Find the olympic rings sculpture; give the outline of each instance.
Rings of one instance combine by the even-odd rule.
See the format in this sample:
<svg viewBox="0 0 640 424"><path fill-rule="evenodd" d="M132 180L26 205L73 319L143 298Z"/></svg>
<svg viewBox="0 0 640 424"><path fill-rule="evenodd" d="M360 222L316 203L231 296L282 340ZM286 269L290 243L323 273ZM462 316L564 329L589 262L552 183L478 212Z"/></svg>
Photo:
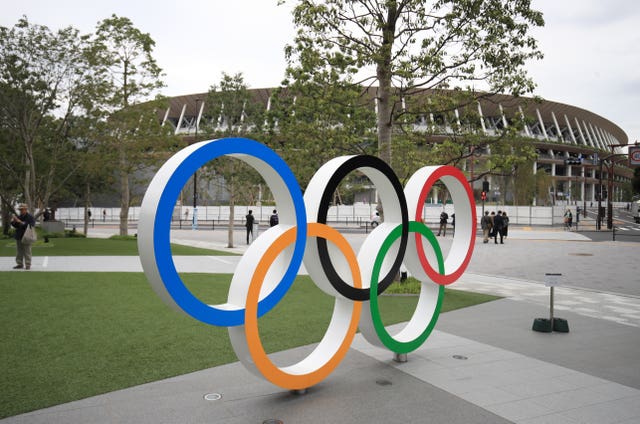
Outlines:
<svg viewBox="0 0 640 424"><path fill-rule="evenodd" d="M338 157L329 161L318 170L309 183L304 196L291 170L275 152L257 141L241 138L227 138L196 143L178 152L161 167L151 182L143 199L138 230L138 247L144 272L155 292L171 307L207 324L227 327L234 351L246 368L276 385L289 389L304 389L320 382L334 370L346 354L359 327L367 342L400 353L408 353L422 345L436 325L444 295L444 287L458 279L469 263L475 243L476 212L472 192L464 176L458 169L448 166L426 166L414 173L403 188L393 171L384 161L372 156L363 155ZM201 166L222 155L240 159L255 169L270 187L280 213L279 224L263 232L247 249L236 268L225 304L207 305L194 296L185 286L177 272L170 250L170 228L174 205L183 186ZM314 283L322 290L335 298L334 311L327 331L312 353L299 362L287 367L277 367L268 357L261 343L257 319L270 311L286 295L303 263ZM365 239L357 255L343 236L326 223L331 197L343 177L356 170L362 172L372 181L378 191L385 213L385 219ZM422 281L417 307L411 319L399 333L391 335L384 326L378 307L378 296L387 289L403 263L412 276ZM456 209L455 235L446 259L433 233L421 220L426 197L436 181L441 181L448 189Z"/></svg>

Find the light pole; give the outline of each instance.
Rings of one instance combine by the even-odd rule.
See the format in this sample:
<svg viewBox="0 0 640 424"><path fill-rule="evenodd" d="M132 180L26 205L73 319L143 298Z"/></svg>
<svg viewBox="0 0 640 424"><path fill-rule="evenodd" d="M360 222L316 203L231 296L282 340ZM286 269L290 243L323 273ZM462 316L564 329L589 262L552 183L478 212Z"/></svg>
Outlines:
<svg viewBox="0 0 640 424"><path fill-rule="evenodd" d="M611 198L613 189L613 182L611 178L614 171L615 162L610 159L610 163L607 167L608 172L607 207L607 229L613 229L613 219ZM602 180L603 162L614 157L627 156L625 153L617 154L613 153L601 159L600 160L599 191L598 210L598 223L605 217L600 212L602 196ZM609 145L612 151L614 147L619 147L626 146L626 144L619 144L617 145ZM596 226L600 229L598 225Z"/></svg>
<svg viewBox="0 0 640 424"><path fill-rule="evenodd" d="M198 226L197 203L197 169L193 176L193 203L192 230L197 230ZM195 116L194 120L195 124L195 136L194 143L198 141L197 139L198 135L198 122L199 114L198 105L201 100L197 98L195 101Z"/></svg>

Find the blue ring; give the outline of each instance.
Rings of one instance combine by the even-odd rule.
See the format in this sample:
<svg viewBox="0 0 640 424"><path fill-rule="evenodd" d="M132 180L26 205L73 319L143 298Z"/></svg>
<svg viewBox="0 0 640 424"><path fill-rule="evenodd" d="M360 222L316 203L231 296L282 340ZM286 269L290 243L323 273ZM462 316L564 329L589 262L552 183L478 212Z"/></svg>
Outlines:
<svg viewBox="0 0 640 424"><path fill-rule="evenodd" d="M170 241L171 220L176 200L184 185L198 169L211 160L228 154L244 154L260 159L272 167L279 175L289 190L295 211L297 236L291 261L281 281L272 292L258 303L258 317L262 316L274 307L284 296L293 283L303 258L307 234L306 212L301 190L293 173L286 163L271 149L256 141L243 138L226 138L218 140L201 142L203 144L182 161L168 180L158 202L153 231L155 262L161 278L168 292L179 307L192 317L204 323L219 326L234 326L244 324L244 309L232 310L225 310L203 303L187 289L178 274L171 254Z"/></svg>

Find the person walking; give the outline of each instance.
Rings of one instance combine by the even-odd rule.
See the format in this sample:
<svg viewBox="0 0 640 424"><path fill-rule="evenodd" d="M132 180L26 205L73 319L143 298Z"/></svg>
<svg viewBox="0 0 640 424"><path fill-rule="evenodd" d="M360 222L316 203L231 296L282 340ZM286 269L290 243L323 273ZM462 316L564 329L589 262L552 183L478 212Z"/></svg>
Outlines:
<svg viewBox="0 0 640 424"><path fill-rule="evenodd" d="M443 209L442 213L440 215L440 224L437 236L441 236L441 232L443 237L446 236L446 227L448 218L449 218L447 213Z"/></svg>
<svg viewBox="0 0 640 424"><path fill-rule="evenodd" d="M502 212L503 230L503 237L507 239L508 233L509 219L506 212Z"/></svg>
<svg viewBox="0 0 640 424"><path fill-rule="evenodd" d="M19 216L13 215L11 224L16 230L14 236L16 243L17 254L16 255L16 265L12 269L24 269L28 270L31 268L32 256L31 243L23 243L22 239L28 226L35 227L35 220L33 216L28 213L28 208L26 204L20 204L18 208L19 210Z"/></svg>
<svg viewBox="0 0 640 424"><path fill-rule="evenodd" d="M482 216L480 224L481 224L481 228L483 232L483 243L488 243L489 235L492 228L492 223L491 219L489 215L489 211L485 211L485 214L486 215Z"/></svg>
<svg viewBox="0 0 640 424"><path fill-rule="evenodd" d="M245 224L246 228L246 243L249 244L250 242L250 236L251 234L251 239L253 239L253 230L254 220L255 220L251 210L249 210L247 215L245 216L246 220Z"/></svg>
<svg viewBox="0 0 640 424"><path fill-rule="evenodd" d="M493 228L494 236L494 240L495 244L498 244L497 240L499 235L500 237L500 244L504 244L503 241L503 221L502 212L499 210L495 216L493 221L494 225L494 230Z"/></svg>
<svg viewBox="0 0 640 424"><path fill-rule="evenodd" d="M276 209L275 210L274 208L273 213L270 217L269 223L270 227L272 227L279 224L279 218Z"/></svg>

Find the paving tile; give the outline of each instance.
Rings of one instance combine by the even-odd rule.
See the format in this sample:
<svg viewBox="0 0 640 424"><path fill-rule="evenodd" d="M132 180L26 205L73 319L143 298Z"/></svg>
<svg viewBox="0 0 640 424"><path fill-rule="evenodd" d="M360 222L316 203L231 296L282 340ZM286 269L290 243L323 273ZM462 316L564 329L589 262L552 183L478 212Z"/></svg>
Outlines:
<svg viewBox="0 0 640 424"><path fill-rule="evenodd" d="M640 423L640 396L634 396L634 397L596 404L563 412L561 414L582 424L615 424L624 421L628 421Z"/></svg>
<svg viewBox="0 0 640 424"><path fill-rule="evenodd" d="M518 424L579 424L578 422L565 416L561 414L552 414L518 421Z"/></svg>
<svg viewBox="0 0 640 424"><path fill-rule="evenodd" d="M504 403L486 406L487 410L509 420L517 422L524 420L551 414L555 412L550 409L526 399Z"/></svg>

